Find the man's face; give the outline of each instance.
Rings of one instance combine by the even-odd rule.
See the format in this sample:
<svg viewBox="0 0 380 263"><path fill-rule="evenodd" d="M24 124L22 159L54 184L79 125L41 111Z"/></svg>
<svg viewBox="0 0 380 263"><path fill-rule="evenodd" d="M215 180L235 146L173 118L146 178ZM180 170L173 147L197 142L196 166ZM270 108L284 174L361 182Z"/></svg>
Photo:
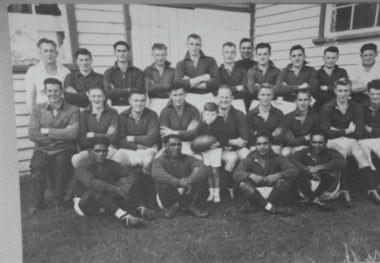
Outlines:
<svg viewBox="0 0 380 263"><path fill-rule="evenodd" d="M92 62L92 60L89 55L85 55L79 54L76 60L76 64L77 64L81 72L82 71L87 71L91 70Z"/></svg>
<svg viewBox="0 0 380 263"><path fill-rule="evenodd" d="M251 59L253 51L253 47L251 43L252 42L243 42L240 46L240 52L242 59L247 59L245 60Z"/></svg>
<svg viewBox="0 0 380 263"><path fill-rule="evenodd" d="M96 144L93 149L88 149L89 157L89 158L97 163L104 163L106 159L108 152L106 145L102 144Z"/></svg>
<svg viewBox="0 0 380 263"><path fill-rule="evenodd" d="M324 136L320 135L313 135L310 141L310 147L312 154L317 155L318 155L327 147L327 143L325 140Z"/></svg>
<svg viewBox="0 0 380 263"><path fill-rule="evenodd" d="M45 91L49 104L54 103L60 103L62 100L62 95L63 91L62 90L58 84L47 84L45 88Z"/></svg>
<svg viewBox="0 0 380 263"><path fill-rule="evenodd" d="M42 43L39 49L41 58L45 64L48 64L55 63L58 55L58 52L56 48L53 44L47 43Z"/></svg>
<svg viewBox="0 0 380 263"><path fill-rule="evenodd" d="M132 94L129 100L129 102L133 111L137 113L138 113L142 112L145 108L146 101L146 97L145 94Z"/></svg>
<svg viewBox="0 0 380 263"><path fill-rule="evenodd" d="M92 89L88 92L88 96L89 100L90 101L93 108L100 108L104 106L105 96L103 92L101 90L97 89Z"/></svg>
<svg viewBox="0 0 380 263"><path fill-rule="evenodd" d="M178 138L170 138L166 144L166 150L168 155L173 157L177 157L181 154L182 146L181 140Z"/></svg>
<svg viewBox="0 0 380 263"><path fill-rule="evenodd" d="M290 57L291 62L294 67L299 68L303 66L305 59L305 55L302 50L298 49L292 51Z"/></svg>
<svg viewBox="0 0 380 263"><path fill-rule="evenodd" d="M218 102L219 100L218 106L222 109L229 109L233 100L233 96L230 90L229 89L221 88L223 89L219 89L218 94Z"/></svg>
<svg viewBox="0 0 380 263"><path fill-rule="evenodd" d="M270 105L273 99L274 94L273 93L273 89L269 88L261 88L258 94L258 98L262 106L266 106Z"/></svg>
<svg viewBox="0 0 380 263"><path fill-rule="evenodd" d="M271 54L268 48L261 48L256 50L256 59L260 65L265 65L270 62L269 61Z"/></svg>
<svg viewBox="0 0 380 263"><path fill-rule="evenodd" d="M297 101L296 99L297 108L302 111L308 109L310 103L310 99L308 95L309 94L299 93L298 92Z"/></svg>
<svg viewBox="0 0 380 263"><path fill-rule="evenodd" d="M371 103L375 105L379 105L380 103L380 89L376 89L372 88L370 89L369 90L369 96Z"/></svg>
<svg viewBox="0 0 380 263"><path fill-rule="evenodd" d="M200 54L200 53L202 46L201 39L198 39L190 37L187 41L186 45L190 54L192 55L196 55Z"/></svg>
<svg viewBox="0 0 380 263"><path fill-rule="evenodd" d="M365 50L361 55L363 65L366 66L372 66L374 64L378 53L373 50Z"/></svg>
<svg viewBox="0 0 380 263"><path fill-rule="evenodd" d="M166 61L167 55L167 51L164 49L158 50L160 49L154 49L152 52L152 54L154 61L157 66L164 66L164 65Z"/></svg>
<svg viewBox="0 0 380 263"><path fill-rule="evenodd" d="M203 118L206 124L210 125L210 124L214 122L217 117L217 112L215 111L204 111L203 114Z"/></svg>
<svg viewBox="0 0 380 263"><path fill-rule="evenodd" d="M337 99L337 101L343 103L347 101L348 101L349 97L351 93L351 89L350 85L345 85L347 86L341 85L337 85L337 87L335 87L334 91L336 95Z"/></svg>
<svg viewBox="0 0 380 263"><path fill-rule="evenodd" d="M236 55L236 48L233 46L227 46L227 45L223 47L222 54L223 58L225 63L233 63L235 59Z"/></svg>
<svg viewBox="0 0 380 263"><path fill-rule="evenodd" d="M323 58L325 67L330 68L330 69L334 68L338 59L339 58L338 53L332 52L327 51L324 55Z"/></svg>
<svg viewBox="0 0 380 263"><path fill-rule="evenodd" d="M126 46L124 45L117 45L114 51L114 53L118 62L124 63L128 61L128 54L129 52Z"/></svg>
<svg viewBox="0 0 380 263"><path fill-rule="evenodd" d="M271 147L271 143L270 143L268 138L266 137L258 137L255 144L256 150L259 155L263 157L268 155L270 153Z"/></svg>
<svg viewBox="0 0 380 263"><path fill-rule="evenodd" d="M173 106L177 107L181 107L185 103L186 93L184 90L185 89L179 88L181 89L173 90L171 91L170 96L171 101L172 99Z"/></svg>

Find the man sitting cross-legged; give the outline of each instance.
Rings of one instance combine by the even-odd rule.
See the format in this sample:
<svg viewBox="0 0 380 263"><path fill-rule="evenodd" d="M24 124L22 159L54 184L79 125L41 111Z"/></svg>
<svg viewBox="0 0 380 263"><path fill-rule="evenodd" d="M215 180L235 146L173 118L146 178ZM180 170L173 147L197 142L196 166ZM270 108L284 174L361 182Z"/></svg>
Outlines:
<svg viewBox="0 0 380 263"><path fill-rule="evenodd" d="M291 186L292 181L297 177L298 173L297 168L286 158L274 153L271 148L272 140L270 135L260 134L255 135L255 141L256 151L248 155L238 166L233 175L234 179L239 183L241 190L248 200L249 206L244 208L243 212L249 212L253 211L250 205L255 205L267 212L272 214L276 214L284 216L290 216L291 212L290 209L279 206L284 203L285 197Z"/></svg>
<svg viewBox="0 0 380 263"><path fill-rule="evenodd" d="M152 168L152 179L158 183L157 189L158 187L157 201L160 207L166 210L164 216L167 218L173 218L176 216L180 209L182 209L196 217L206 217L209 215L208 211L202 211L195 207L194 204L197 198L201 184L205 184L208 171L201 161L191 156L182 153L181 150L182 144L178 135L170 135L164 138L165 146L165 150L161 156L154 160Z"/></svg>
<svg viewBox="0 0 380 263"><path fill-rule="evenodd" d="M363 131L363 112L361 106L348 99L351 93L351 81L344 78L338 80L335 84L336 99L326 104L322 107L320 120L321 122L321 127L328 132L330 139L327 146L336 149L345 156L350 156L354 157L358 164L359 172L362 177L365 181L369 191L369 199L376 204L380 206L380 198L376 190L375 177L375 173L371 168L370 163L365 153L357 140L361 138ZM341 181L341 186L343 195L347 202L352 201L348 193L347 182L342 180Z"/></svg>
<svg viewBox="0 0 380 263"><path fill-rule="evenodd" d="M108 213L117 217L127 227L137 227L143 225L143 220L127 213L125 209L130 208L135 211L141 218L149 220L154 219L154 212L145 208L142 204L138 182L140 177L138 170L131 170L124 169L117 163L106 158L108 152L109 140L103 137L96 137L88 140L88 157L86 161L81 163L75 172L76 183L75 186L74 209L80 216L93 216L99 213L102 208Z"/></svg>
<svg viewBox="0 0 380 263"><path fill-rule="evenodd" d="M343 156L337 151L327 147L328 136L327 132L321 129L317 129L310 133L310 140L309 147L296 152L291 159L298 169L301 175L297 178L300 193L307 199L303 200L319 208L324 211L331 211L332 209L330 205L323 201L333 199L339 196L339 179L341 175L347 175L345 174L347 164Z"/></svg>

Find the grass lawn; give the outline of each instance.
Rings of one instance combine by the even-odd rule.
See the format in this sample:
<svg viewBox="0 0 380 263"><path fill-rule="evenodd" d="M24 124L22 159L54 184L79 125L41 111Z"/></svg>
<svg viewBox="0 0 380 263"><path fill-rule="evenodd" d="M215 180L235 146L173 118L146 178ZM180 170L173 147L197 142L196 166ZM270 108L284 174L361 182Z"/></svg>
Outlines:
<svg viewBox="0 0 380 263"><path fill-rule="evenodd" d="M312 207L293 207L296 216L289 218L283 218L260 212L248 215L240 213L243 201L208 206L213 214L207 219L198 219L182 214L172 220L161 218L147 223L144 229L126 229L115 218L104 214L89 218L77 216L72 209L60 211L49 209L32 216L27 213L31 203L32 191L29 178L21 178L22 203L23 257L25 262L47 263L58 262L205 262L352 262L364 261L375 262L380 260L380 206L376 206L368 201L363 189L352 193L356 207L347 211L338 201L333 201L334 211L330 213L322 212Z"/></svg>

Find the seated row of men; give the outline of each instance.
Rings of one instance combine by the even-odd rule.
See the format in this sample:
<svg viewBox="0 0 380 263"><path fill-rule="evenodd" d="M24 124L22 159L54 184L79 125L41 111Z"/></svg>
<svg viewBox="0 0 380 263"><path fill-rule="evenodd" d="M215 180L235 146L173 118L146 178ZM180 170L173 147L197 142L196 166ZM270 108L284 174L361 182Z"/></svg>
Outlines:
<svg viewBox="0 0 380 263"><path fill-rule="evenodd" d="M273 213L288 215L289 211L273 206L278 201L284 200L284 195L289 189L290 183L300 172L309 178L321 181L315 192L305 190L307 183L301 183L300 190L315 205L328 210L328 205L317 199L335 182L333 197L339 194L338 182L343 193L342 200L347 207L352 205L348 190L344 158L335 151L325 156L324 145L329 137L328 147L334 148L345 156L353 156L358 163L359 171L369 190L369 199L379 205L380 199L376 190L375 170L371 158L371 150L378 151L379 143L377 130L380 126L377 110L380 104L380 80L371 81L368 87L370 99L363 107L349 100L352 83L347 79L340 79L335 84L336 99L323 106L320 117L310 106L311 94L301 89L296 96L296 110L286 115L271 105L276 89L267 83L258 88L259 104L246 115L233 107L233 92L229 86L221 86L218 91L218 104L211 102L205 103L202 122L198 110L185 100L187 92L183 82L174 82L170 87L170 100L159 116L145 106L147 95L139 90L131 90L129 97L130 108L120 114L105 103L106 99L103 88L93 86L88 93L90 105L80 113L78 108L64 101L62 82L51 78L43 81L48 102L39 104L34 108L31 117L29 133L36 146L31 162L31 166L36 192L36 209L44 209L44 192L47 174L52 175L55 199L59 207L66 201L64 190L71 177L73 166L77 168L75 176L82 191L76 192L75 206L78 213L87 216L101 207L121 218L129 225L140 225L141 220L127 213L101 193L115 194L124 200L134 200L135 214L146 219L151 219L154 213L146 207L155 195L152 178L161 184L175 186L176 193L166 189L158 193L157 200L161 207L168 209L166 217L173 217L181 207L197 216L207 216L207 212L200 211L185 197L195 189L193 182L207 177L209 189L209 201L220 202L220 173L224 174L230 199L234 199L233 179L240 183L240 187L245 194L262 208ZM214 135L218 141L210 149L202 153L203 164L189 155L194 155L189 144L195 137L203 134ZM292 155L298 148L310 146L311 154L295 153L292 157L303 159L295 166L303 168L298 171L290 161L276 153L281 153L281 146L284 155ZM103 162L106 156L121 164L110 168L98 165L97 159ZM266 194L254 189L252 181L258 188L272 186L267 202L262 201ZM104 137L109 142L103 142L101 149L94 143L87 145L87 140L93 141ZM159 132L166 143L164 149L158 153ZM111 187L103 182L113 185L123 177L129 178L127 182ZM338 175L320 176L325 171L339 171ZM323 164L340 159L344 162L327 166ZM78 133L81 152L76 154ZM261 156L272 157L277 161L270 162ZM120 169L112 179L108 179L115 169ZM319 126L328 134L320 131L314 136ZM135 190L138 197L131 197ZM224 169L220 170L223 159ZM187 201L179 201L183 196Z"/></svg>
<svg viewBox="0 0 380 263"><path fill-rule="evenodd" d="M175 81L180 81L185 85L189 101L200 110L206 102L213 101L219 86L224 84L231 87L234 97L234 107L246 113L257 105L258 87L264 83L273 85L276 91L276 95L283 99L281 107L286 113L294 110L294 102L298 90L308 90L316 101L312 106L319 112L323 105L335 98L334 83L341 78L348 78L347 71L336 64L339 57L339 49L333 45L324 50L324 64L318 71L307 65L305 50L301 45L295 45L290 50L290 57L291 63L282 70L278 69L271 60L271 46L267 43L260 43L256 45L255 50L256 61L252 60L253 54L253 42L248 39L243 39L240 43L241 60L235 62L237 50L235 45L230 42L225 43L222 48L224 62L218 67L214 58L205 55L202 51L202 42L199 35L192 34L187 37L186 45L188 50L183 60L179 61L174 69L167 60L167 47L163 44L154 44L152 48L153 64L149 66L143 71L133 66L129 60L130 48L127 42L121 41L116 42L113 47L116 60L115 65L105 71L104 76L92 70L92 54L86 49L80 49L74 54L79 70L72 73L67 69L56 62L57 53L56 45L52 40L41 39L38 44L41 56L40 64L29 69L25 79L25 87L27 94L27 102L30 113L34 104L46 101L43 82L46 78L56 78L64 83L65 101L82 108L87 107L90 103L86 95L90 87L97 86L103 86L107 96L113 106L120 112L130 104L128 98L132 88L147 92L149 98L147 106L159 114L169 100L169 86ZM377 45L370 43L362 46L359 53L363 61L349 77L352 81L352 99L359 104L367 99L367 85L369 81L380 78L380 66L376 61Z"/></svg>

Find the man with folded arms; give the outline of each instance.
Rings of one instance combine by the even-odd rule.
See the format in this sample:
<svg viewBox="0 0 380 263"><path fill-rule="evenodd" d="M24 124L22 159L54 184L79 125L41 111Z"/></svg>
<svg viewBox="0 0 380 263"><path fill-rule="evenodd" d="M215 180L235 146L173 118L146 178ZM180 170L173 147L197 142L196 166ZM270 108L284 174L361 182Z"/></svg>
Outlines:
<svg viewBox="0 0 380 263"><path fill-rule="evenodd" d="M204 218L209 215L208 211L202 211L194 206L199 195L200 186L206 183L206 180L208 171L201 161L191 156L181 153L182 144L178 135L170 135L164 138L165 146L165 152L153 162L152 171L153 180L158 183L157 188L158 188L157 199L158 204L161 208L166 210L164 216L169 219L175 217L181 209L196 217Z"/></svg>

